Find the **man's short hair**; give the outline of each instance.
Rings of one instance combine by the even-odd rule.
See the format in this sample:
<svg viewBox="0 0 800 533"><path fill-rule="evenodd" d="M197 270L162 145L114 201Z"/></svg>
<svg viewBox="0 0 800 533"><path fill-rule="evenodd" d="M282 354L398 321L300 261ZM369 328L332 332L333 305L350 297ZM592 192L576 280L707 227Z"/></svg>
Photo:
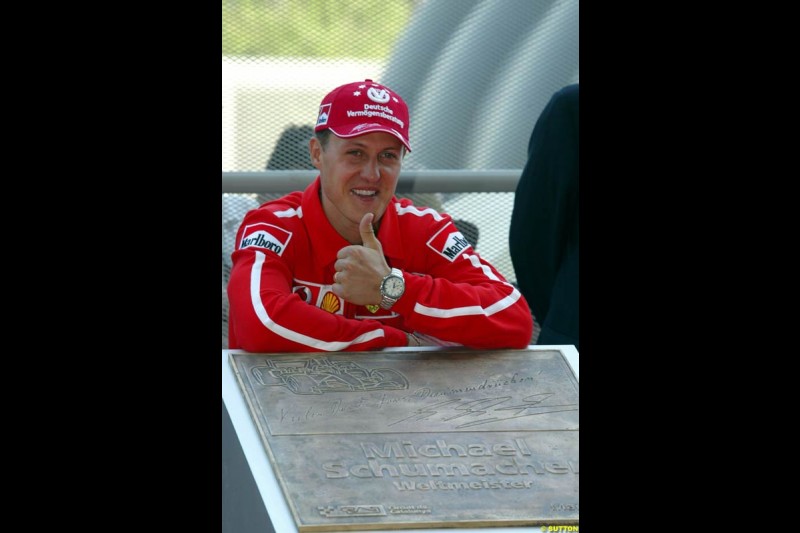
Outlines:
<svg viewBox="0 0 800 533"><path fill-rule="evenodd" d="M329 141L330 135L333 134L329 128L324 130L314 132L317 139L318 139L324 151L325 150ZM401 147L401 156L405 156L407 152L407 147L403 144Z"/></svg>

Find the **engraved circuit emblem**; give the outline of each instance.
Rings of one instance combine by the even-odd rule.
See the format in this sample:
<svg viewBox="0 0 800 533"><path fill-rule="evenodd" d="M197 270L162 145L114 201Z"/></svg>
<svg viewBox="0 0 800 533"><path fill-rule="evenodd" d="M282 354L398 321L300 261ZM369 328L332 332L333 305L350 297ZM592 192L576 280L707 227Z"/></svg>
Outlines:
<svg viewBox="0 0 800 533"><path fill-rule="evenodd" d="M386 390L401 390L408 389L409 383L407 379L402 373L388 368L368 369L352 361L332 361L327 358L286 361L265 360L266 366L256 366L251 369L252 376L260 385L285 387L293 393L303 395L342 392Z"/></svg>

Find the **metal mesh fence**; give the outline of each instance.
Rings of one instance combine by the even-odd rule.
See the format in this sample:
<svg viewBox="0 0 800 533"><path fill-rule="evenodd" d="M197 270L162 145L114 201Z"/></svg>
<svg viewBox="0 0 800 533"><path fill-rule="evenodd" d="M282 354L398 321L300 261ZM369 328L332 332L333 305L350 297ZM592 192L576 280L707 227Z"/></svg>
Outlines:
<svg viewBox="0 0 800 533"><path fill-rule="evenodd" d="M537 117L553 92L578 80L578 0L322 0L311 2L299 0L223 0L222 112L223 116L222 171L309 168L307 146L302 142L316 121L319 102L328 91L341 84L371 78L388 86L404 97L409 106L411 152L404 161L405 169L521 169L525 161L528 138Z"/></svg>

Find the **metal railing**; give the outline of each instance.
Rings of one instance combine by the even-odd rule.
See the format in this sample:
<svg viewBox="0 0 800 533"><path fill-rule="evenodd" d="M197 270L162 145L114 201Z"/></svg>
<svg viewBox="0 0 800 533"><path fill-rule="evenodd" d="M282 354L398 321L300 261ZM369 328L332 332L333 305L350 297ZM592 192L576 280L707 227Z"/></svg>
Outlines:
<svg viewBox="0 0 800 533"><path fill-rule="evenodd" d="M423 193L461 193L484 192L514 192L522 170L518 169L497 169L495 170L406 170L401 172L396 192L400 194ZM319 173L315 170L271 170L267 171L237 172L222 172L222 193L286 193L304 189Z"/></svg>

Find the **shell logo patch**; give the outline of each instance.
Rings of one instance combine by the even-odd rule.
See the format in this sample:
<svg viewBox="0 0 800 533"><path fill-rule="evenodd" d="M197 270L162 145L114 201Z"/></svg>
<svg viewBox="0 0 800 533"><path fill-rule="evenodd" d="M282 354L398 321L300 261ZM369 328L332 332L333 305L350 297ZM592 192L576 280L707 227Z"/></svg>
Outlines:
<svg viewBox="0 0 800 533"><path fill-rule="evenodd" d="M327 292L324 296L321 303L320 307L324 310L336 315L341 308L341 305L339 299L335 294L331 292Z"/></svg>
<svg viewBox="0 0 800 533"><path fill-rule="evenodd" d="M244 230L243 237L238 248L243 249L249 247L254 247L261 248L275 252L279 257L283 253L291 238L292 233L272 224L261 223L247 225Z"/></svg>

